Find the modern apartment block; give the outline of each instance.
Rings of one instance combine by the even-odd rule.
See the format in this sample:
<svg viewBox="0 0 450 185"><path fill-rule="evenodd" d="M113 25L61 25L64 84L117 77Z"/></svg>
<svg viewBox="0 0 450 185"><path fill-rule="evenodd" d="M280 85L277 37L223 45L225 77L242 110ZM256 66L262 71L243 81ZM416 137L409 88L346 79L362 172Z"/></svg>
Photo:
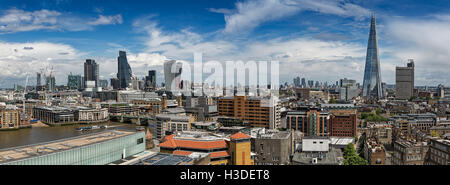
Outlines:
<svg viewBox="0 0 450 185"><path fill-rule="evenodd" d="M281 119L280 106L277 101L269 102L273 100L268 98L247 96L236 96L232 97L222 97L217 100L218 105L218 110L219 116L237 117L249 122L250 126L257 127L264 127L270 129L274 129L279 128L281 123ZM271 103L274 106L270 106Z"/></svg>
<svg viewBox="0 0 450 185"><path fill-rule="evenodd" d="M28 114L24 114L22 109L20 109L15 106L7 106L4 108L0 108L0 130L5 129L16 129L18 128L30 126L30 117L32 117Z"/></svg>
<svg viewBox="0 0 450 185"><path fill-rule="evenodd" d="M156 117L156 138L159 139L163 138L167 135L170 135L172 132L176 132L187 131L191 129L191 123L194 122L194 117L189 116L185 115L171 114L157 114Z"/></svg>
<svg viewBox="0 0 450 185"><path fill-rule="evenodd" d="M330 113L330 125L329 130L330 136L341 137L353 137L357 135L357 108L352 104L321 104L320 107Z"/></svg>
<svg viewBox="0 0 450 185"><path fill-rule="evenodd" d="M330 128L329 133L330 131L330 136L343 137L352 137L357 136L357 115L355 114L335 114L337 115L332 114L331 116L330 114Z"/></svg>
<svg viewBox="0 0 450 185"><path fill-rule="evenodd" d="M110 116L117 116L126 115L135 116L139 114L139 107L140 106L136 105L122 102L119 102L115 103L105 103L101 104L101 107L104 108L108 108L108 113L109 111Z"/></svg>
<svg viewBox="0 0 450 185"><path fill-rule="evenodd" d="M139 107L144 109L146 113L153 115L159 114L161 113L163 101L162 102L161 98L146 98L144 99L135 99L131 100L131 103L135 105L138 105Z"/></svg>
<svg viewBox="0 0 450 185"><path fill-rule="evenodd" d="M330 113L322 111L317 108L310 108L305 110L299 111L292 111L287 113L286 118L287 129L292 129L296 131L299 131L305 134L305 136L329 136Z"/></svg>

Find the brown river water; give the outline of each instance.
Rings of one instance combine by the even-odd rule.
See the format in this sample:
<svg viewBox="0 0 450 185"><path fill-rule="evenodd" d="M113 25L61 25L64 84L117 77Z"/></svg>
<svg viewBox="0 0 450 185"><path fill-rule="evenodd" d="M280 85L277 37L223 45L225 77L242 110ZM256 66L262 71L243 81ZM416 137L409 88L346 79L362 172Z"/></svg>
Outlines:
<svg viewBox="0 0 450 185"><path fill-rule="evenodd" d="M85 131L77 131L76 128L88 126L87 125L68 125L66 126L45 127L31 128L25 128L17 130L4 131L0 131L0 149L32 144L51 141L70 137L79 136L84 134L104 131L106 129L97 129ZM119 128L126 129L135 129L136 126L132 124L113 122L106 122L108 123L97 124L93 124L89 125L89 126L100 125L108 125L108 129L115 129Z"/></svg>

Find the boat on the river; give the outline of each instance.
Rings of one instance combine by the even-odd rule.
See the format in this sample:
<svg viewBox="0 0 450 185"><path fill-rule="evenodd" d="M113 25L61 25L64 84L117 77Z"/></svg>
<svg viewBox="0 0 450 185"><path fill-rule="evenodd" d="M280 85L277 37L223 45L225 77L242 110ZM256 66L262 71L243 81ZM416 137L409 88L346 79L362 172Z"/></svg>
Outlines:
<svg viewBox="0 0 450 185"><path fill-rule="evenodd" d="M77 131L83 131L90 130L101 129L105 129L109 127L106 125L101 125L99 126L95 125L93 126L89 126L76 128Z"/></svg>
<svg viewBox="0 0 450 185"><path fill-rule="evenodd" d="M85 127L80 127L75 130L80 131L92 130L92 126L87 126Z"/></svg>

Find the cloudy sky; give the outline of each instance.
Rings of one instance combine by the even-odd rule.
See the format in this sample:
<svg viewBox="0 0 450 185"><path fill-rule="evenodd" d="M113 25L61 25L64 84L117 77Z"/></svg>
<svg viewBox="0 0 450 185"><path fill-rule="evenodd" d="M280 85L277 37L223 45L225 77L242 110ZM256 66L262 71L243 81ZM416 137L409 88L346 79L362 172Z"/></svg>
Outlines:
<svg viewBox="0 0 450 185"><path fill-rule="evenodd" d="M395 66L404 66L409 58L415 59L416 68L415 75L416 85L436 85L440 83L450 86L450 12L450 2L442 0L429 1L411 0L263 0L216 1L204 0L189 1L183 0L151 1L137 0L133 1L111 0L57 0L37 1L18 0L2 2L0 13L0 87L12 87L14 83L23 84L27 73L30 77L29 85L35 84L35 73L53 67L53 73L56 77L57 84L65 84L69 73L83 75L83 64L86 58L95 59L100 65L100 74L102 79L110 79L117 71L117 62L118 50L126 50L134 74L141 78L151 69L159 70L158 84L162 78L161 67L165 59L174 59L192 61L194 52L202 52L204 61L252 60L264 61L276 60L280 62L280 81L292 83L292 79L297 76L329 83L345 77L362 82L371 13L375 13L377 20L378 41L380 51L382 80L390 84L395 84Z"/></svg>

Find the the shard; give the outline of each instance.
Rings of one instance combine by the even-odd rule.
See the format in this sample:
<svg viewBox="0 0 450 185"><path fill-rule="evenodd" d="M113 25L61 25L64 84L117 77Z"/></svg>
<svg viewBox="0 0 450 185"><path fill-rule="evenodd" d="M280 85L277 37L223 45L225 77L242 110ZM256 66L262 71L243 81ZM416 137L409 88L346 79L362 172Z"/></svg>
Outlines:
<svg viewBox="0 0 450 185"><path fill-rule="evenodd" d="M383 99L383 92L381 84L380 65L378 50L377 36L376 31L376 21L374 16L372 16L369 36L368 43L366 59L364 76L363 83L363 97L371 99Z"/></svg>
<svg viewBox="0 0 450 185"><path fill-rule="evenodd" d="M127 60L126 53L125 51L119 51L118 64L118 72L117 77L119 80L119 87L123 89L127 88L131 82L131 78L132 74L131 68Z"/></svg>

